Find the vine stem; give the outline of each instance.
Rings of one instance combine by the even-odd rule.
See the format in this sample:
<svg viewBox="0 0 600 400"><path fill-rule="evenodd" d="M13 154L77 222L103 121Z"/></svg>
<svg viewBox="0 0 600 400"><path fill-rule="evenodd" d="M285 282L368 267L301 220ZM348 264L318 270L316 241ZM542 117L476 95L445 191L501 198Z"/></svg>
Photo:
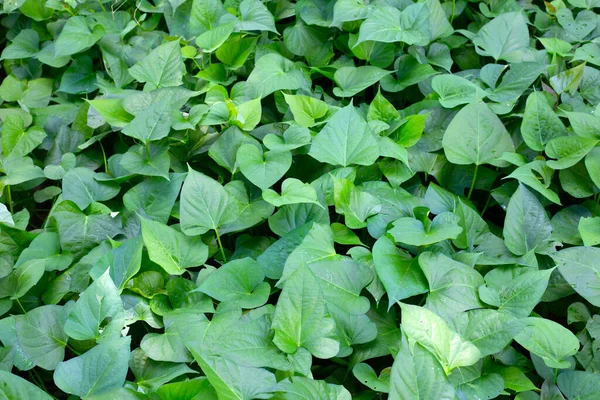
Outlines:
<svg viewBox="0 0 600 400"><path fill-rule="evenodd" d="M215 229L216 237L220 250L224 263L228 262L227 261L222 244L221 239L219 234L218 229Z"/></svg>
<svg viewBox="0 0 600 400"><path fill-rule="evenodd" d="M474 175L473 176L472 181L468 194L467 198L470 200L475 184L477 176L478 170L478 164L476 164L475 167Z"/></svg>

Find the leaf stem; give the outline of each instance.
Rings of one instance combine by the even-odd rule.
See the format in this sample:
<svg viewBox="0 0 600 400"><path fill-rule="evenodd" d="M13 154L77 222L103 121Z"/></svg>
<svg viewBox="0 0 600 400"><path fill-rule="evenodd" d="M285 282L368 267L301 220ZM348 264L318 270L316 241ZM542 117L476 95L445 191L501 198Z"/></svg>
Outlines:
<svg viewBox="0 0 600 400"><path fill-rule="evenodd" d="M12 198L10 185L7 185L6 188L6 197L10 213L11 213L12 216L14 213L12 201Z"/></svg>
<svg viewBox="0 0 600 400"><path fill-rule="evenodd" d="M221 239L219 234L218 229L215 229L216 237L220 250L224 263L228 262L227 261L222 244Z"/></svg>
<svg viewBox="0 0 600 400"><path fill-rule="evenodd" d="M78 356L82 355L80 354L82 353L80 353L73 348L72 346L67 343L66 346L71 352Z"/></svg>
<svg viewBox="0 0 600 400"><path fill-rule="evenodd" d="M472 181L468 194L467 198L470 200L475 184L477 176L478 170L478 164L476 164L475 167L474 175L473 176Z"/></svg>
<svg viewBox="0 0 600 400"><path fill-rule="evenodd" d="M23 306L22 305L18 298L16 299L15 299L17 303L25 315L27 313Z"/></svg>
<svg viewBox="0 0 600 400"><path fill-rule="evenodd" d="M104 165L105 173L109 174L108 173L109 169L108 168L106 155L105 150L102 144L101 140L100 139L99 143L102 152Z"/></svg>
<svg viewBox="0 0 600 400"><path fill-rule="evenodd" d="M450 24L452 24L455 14L455 0L452 0L452 6L451 11Z"/></svg>
<svg viewBox="0 0 600 400"><path fill-rule="evenodd" d="M483 209L481 213L482 218L483 217L489 205L492 195L491 189L489 193L485 204Z"/></svg>
<svg viewBox="0 0 600 400"><path fill-rule="evenodd" d="M107 11L105 7L103 6L102 1L103 0L99 0L97 1L101 8L103 12L106 12Z"/></svg>

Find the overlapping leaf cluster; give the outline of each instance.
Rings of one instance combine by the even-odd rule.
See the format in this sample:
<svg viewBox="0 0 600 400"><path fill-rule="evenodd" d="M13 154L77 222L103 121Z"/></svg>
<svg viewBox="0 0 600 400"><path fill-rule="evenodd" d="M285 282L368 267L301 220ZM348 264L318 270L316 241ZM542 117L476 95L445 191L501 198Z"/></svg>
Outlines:
<svg viewBox="0 0 600 400"><path fill-rule="evenodd" d="M600 2L596 0L515 1L410 0L0 0L2 49L0 193L0 397L11 399L316 399L600 399L600 113Z"/></svg>

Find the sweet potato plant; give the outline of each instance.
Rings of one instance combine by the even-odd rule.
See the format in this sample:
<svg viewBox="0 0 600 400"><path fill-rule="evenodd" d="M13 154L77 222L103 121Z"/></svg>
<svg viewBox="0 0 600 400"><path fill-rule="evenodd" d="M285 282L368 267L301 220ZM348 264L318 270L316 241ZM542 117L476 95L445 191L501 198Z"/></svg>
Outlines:
<svg viewBox="0 0 600 400"><path fill-rule="evenodd" d="M600 0L418 0L0 0L0 132L0 398L12 400L80 399L101 400L343 400L600 399L600 13Z"/></svg>

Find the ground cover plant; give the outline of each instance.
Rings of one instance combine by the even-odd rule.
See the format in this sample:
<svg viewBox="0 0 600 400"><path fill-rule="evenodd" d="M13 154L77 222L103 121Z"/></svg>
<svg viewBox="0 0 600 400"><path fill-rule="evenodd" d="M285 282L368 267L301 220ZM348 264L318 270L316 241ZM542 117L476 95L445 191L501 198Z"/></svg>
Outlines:
<svg viewBox="0 0 600 400"><path fill-rule="evenodd" d="M600 0L513 1L309 0L2 0L0 201L0 397L8 399L133 399L146 400L315 399L600 399L600 69Z"/></svg>

